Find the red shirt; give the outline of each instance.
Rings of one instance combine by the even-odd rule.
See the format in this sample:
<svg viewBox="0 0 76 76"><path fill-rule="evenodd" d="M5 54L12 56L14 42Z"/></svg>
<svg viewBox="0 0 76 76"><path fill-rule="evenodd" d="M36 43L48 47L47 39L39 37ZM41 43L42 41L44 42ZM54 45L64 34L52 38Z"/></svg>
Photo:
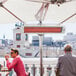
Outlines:
<svg viewBox="0 0 76 76"><path fill-rule="evenodd" d="M25 70L24 65L20 57L21 56L17 56L17 57L13 59L12 63L9 62L9 60L7 60L7 66L10 71L12 68L14 68L15 73L16 71L17 76L27 76Z"/></svg>

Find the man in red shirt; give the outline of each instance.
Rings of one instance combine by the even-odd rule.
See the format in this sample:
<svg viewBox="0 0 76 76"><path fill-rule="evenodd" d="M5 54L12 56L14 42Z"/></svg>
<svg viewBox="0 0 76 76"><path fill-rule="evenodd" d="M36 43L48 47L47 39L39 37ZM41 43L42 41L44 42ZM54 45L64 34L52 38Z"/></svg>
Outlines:
<svg viewBox="0 0 76 76"><path fill-rule="evenodd" d="M19 54L18 50L14 49L11 49L11 54L10 52L12 59L13 57L13 60L11 64L8 59L9 57L7 54L5 57L8 69L11 70L13 68L14 68L14 72L15 71L17 76L28 76L25 71L24 65L19 55Z"/></svg>

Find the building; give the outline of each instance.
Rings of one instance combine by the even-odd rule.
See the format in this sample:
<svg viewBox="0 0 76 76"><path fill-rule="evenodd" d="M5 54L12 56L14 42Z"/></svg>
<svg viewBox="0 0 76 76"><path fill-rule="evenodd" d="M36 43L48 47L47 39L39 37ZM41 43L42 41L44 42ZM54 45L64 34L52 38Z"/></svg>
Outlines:
<svg viewBox="0 0 76 76"><path fill-rule="evenodd" d="M32 45L35 46L39 46L39 37L37 36L33 36L32 39Z"/></svg>
<svg viewBox="0 0 76 76"><path fill-rule="evenodd" d="M63 40L67 42L67 44L72 44L70 45L74 48L72 49L76 49L76 34L71 33L67 33L64 37Z"/></svg>
<svg viewBox="0 0 76 76"><path fill-rule="evenodd" d="M27 43L30 44L28 42L28 38L27 34L24 33L24 26L19 27L21 26L17 26L17 27L13 29L13 43L14 41L13 45L14 43L14 48L25 48L23 47L28 46Z"/></svg>
<svg viewBox="0 0 76 76"><path fill-rule="evenodd" d="M72 41L76 41L76 34L71 33L67 33L64 37L63 40L66 41L71 42Z"/></svg>
<svg viewBox="0 0 76 76"><path fill-rule="evenodd" d="M18 49L21 56L24 57L31 57L35 56L35 55L39 50L34 51L36 50L31 46L30 48L30 43L28 41L28 36L25 32L24 34L24 26L20 26L16 25L16 26L13 30L13 44L12 48L14 48Z"/></svg>
<svg viewBox="0 0 76 76"><path fill-rule="evenodd" d="M43 45L50 46L54 45L53 44L53 40L52 37L44 37L43 40Z"/></svg>
<svg viewBox="0 0 76 76"><path fill-rule="evenodd" d="M43 37L43 45L46 46L52 46L53 42L53 41L52 37ZM37 36L33 36L32 41L32 45L35 46L39 46L39 37Z"/></svg>

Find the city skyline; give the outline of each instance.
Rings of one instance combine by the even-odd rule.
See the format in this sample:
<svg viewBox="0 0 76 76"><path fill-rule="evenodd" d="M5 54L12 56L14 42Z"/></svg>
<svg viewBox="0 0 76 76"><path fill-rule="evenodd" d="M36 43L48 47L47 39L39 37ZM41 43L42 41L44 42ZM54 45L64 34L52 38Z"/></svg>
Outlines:
<svg viewBox="0 0 76 76"><path fill-rule="evenodd" d="M66 31L61 32L63 33L57 34L53 33L49 34L45 34L45 36L50 37L51 37L55 40L62 40L64 36L65 35L67 35L65 34L71 32L75 34L76 34L76 23L67 23L63 24L63 26L65 30ZM0 24L0 39L4 38L3 37L4 34L5 36L5 38L8 39L12 39L13 41L13 29L15 28L15 24ZM37 35L38 34L29 34L29 39L31 42L32 36ZM30 38L31 38L31 39L30 40Z"/></svg>

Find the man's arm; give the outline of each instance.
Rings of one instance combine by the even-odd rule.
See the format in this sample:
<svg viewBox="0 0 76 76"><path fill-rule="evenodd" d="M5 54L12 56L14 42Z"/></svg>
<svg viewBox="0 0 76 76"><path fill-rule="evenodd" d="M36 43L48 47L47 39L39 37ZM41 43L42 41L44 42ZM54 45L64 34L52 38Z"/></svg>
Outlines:
<svg viewBox="0 0 76 76"><path fill-rule="evenodd" d="M56 76L59 76L59 68L56 68L55 72Z"/></svg>
<svg viewBox="0 0 76 76"><path fill-rule="evenodd" d="M17 63L18 62L18 58L15 58L12 62L11 64L8 59L7 61L6 59L7 66L10 71L13 67L14 69L14 67Z"/></svg>

